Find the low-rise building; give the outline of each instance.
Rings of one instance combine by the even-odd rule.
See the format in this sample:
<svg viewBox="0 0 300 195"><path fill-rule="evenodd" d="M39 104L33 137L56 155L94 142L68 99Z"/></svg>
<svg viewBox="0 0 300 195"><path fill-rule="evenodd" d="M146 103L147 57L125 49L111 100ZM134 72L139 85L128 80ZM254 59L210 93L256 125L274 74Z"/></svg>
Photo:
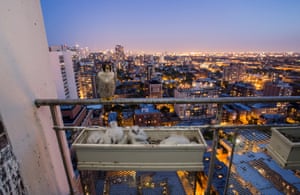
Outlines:
<svg viewBox="0 0 300 195"><path fill-rule="evenodd" d="M176 114L182 119L198 119L211 118L215 117L217 110L217 105L215 104L175 104L174 107ZM220 93L220 91L219 87L213 86L209 86L211 87L202 88L198 87L188 88L178 88L174 90L174 97L177 98L187 98L212 97L210 98L218 97Z"/></svg>
<svg viewBox="0 0 300 195"><path fill-rule="evenodd" d="M279 82L267 82L266 84L265 82L263 93L264 96L288 96L292 95L293 90L291 86L287 83Z"/></svg>
<svg viewBox="0 0 300 195"><path fill-rule="evenodd" d="M159 110L155 109L153 105L146 104L140 105L141 108L134 111L134 124L140 126L160 126L161 124L161 113Z"/></svg>
<svg viewBox="0 0 300 195"><path fill-rule="evenodd" d="M271 103L256 103L251 106L252 111L251 112L251 117L255 119L258 119L259 118L261 114L276 114L278 113L278 109L276 105L277 104Z"/></svg>
<svg viewBox="0 0 300 195"><path fill-rule="evenodd" d="M252 85L248 83L238 82L233 84L230 91L230 95L234 97L244 97L255 96L256 92L256 91L253 85Z"/></svg>
<svg viewBox="0 0 300 195"><path fill-rule="evenodd" d="M285 116L281 114L264 114L260 115L260 116L258 120L258 124L277 124L284 123L285 121Z"/></svg>

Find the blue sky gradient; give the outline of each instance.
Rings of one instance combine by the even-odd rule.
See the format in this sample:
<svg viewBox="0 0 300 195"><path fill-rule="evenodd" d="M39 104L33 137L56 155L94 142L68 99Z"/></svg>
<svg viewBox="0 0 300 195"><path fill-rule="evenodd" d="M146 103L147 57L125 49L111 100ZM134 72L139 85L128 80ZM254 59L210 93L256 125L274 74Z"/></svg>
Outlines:
<svg viewBox="0 0 300 195"><path fill-rule="evenodd" d="M124 45L125 50L151 52L181 52L198 51L207 52L254 51L300 51L300 0L294 0L205 0L91 0L87 1L57 0L41 0L47 36L49 45L58 45L62 44L73 45L78 44L83 47L87 46L93 50L113 49L116 44Z"/></svg>

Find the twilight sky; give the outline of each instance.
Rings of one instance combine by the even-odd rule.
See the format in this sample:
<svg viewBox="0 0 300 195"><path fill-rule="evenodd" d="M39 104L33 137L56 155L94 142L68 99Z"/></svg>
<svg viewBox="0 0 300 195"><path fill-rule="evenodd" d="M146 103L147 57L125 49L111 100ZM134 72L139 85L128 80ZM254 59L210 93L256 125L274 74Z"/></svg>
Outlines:
<svg viewBox="0 0 300 195"><path fill-rule="evenodd" d="M120 44L124 46L126 51L163 52L187 52L194 51L211 52L216 51L220 52L237 51L300 51L300 0L175 0L62 0L41 0L47 36L49 45L57 45L66 44L70 46L78 44L82 47L88 47L93 50L113 49L115 45Z"/></svg>

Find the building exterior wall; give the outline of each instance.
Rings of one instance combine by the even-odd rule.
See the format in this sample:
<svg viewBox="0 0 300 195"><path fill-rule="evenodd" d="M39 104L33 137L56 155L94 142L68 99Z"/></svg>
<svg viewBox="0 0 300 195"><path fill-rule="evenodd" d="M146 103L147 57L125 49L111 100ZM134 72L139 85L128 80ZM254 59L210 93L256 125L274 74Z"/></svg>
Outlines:
<svg viewBox="0 0 300 195"><path fill-rule="evenodd" d="M0 63L1 69L0 74L1 80L0 87L1 93L0 110L3 122L7 130L7 135L12 147L12 150L20 167L20 174L23 179L25 187L29 194L69 194L68 184L56 138L55 133L52 129L52 122L49 108L46 107L36 108L33 101L37 98L57 98L55 86L52 76L50 72L48 49L41 9L40 1L36 0L27 1L15 0L5 0L0 2ZM68 160L67 162L71 171L71 164ZM65 142L63 147L68 147Z"/></svg>

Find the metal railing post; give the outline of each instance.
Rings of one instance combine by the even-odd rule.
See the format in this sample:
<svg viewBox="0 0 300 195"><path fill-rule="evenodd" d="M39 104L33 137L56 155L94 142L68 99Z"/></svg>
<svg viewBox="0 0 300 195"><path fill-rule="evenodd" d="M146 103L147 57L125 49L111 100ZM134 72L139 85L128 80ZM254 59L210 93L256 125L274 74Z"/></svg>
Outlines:
<svg viewBox="0 0 300 195"><path fill-rule="evenodd" d="M218 143L218 129L216 129L214 130L213 139L212 150L210 159L208 175L208 180L206 189L205 194L206 195L210 195L210 191L212 183L213 175L214 171L214 167L216 158L216 151Z"/></svg>
<svg viewBox="0 0 300 195"><path fill-rule="evenodd" d="M67 163L65 157L65 155L63 147L63 141L61 140L60 131L55 130L55 132L59 147L59 149L63 163L64 168L68 183L70 191L70 195L74 195L74 193L72 183L71 177L68 171ZM50 106L51 115L52 117L54 127L59 125L58 118L57 110L57 106Z"/></svg>
<svg viewBox="0 0 300 195"><path fill-rule="evenodd" d="M224 190L224 194L227 194L228 187L230 175L232 165L234 154L234 152L236 144L236 139L238 134L236 131L234 132L233 143L230 157L230 161L228 166L228 170L226 176L226 180Z"/></svg>
<svg viewBox="0 0 300 195"><path fill-rule="evenodd" d="M210 161L208 175L208 180L206 189L205 194L207 195L211 194L210 193L212 182L213 176L215 163L216 157L217 145L218 147L219 134L218 136L219 129L217 128L218 129L214 129L213 138L212 149ZM221 119L222 115L222 109L223 105L224 104L220 103L218 105L218 110L216 118L216 122L214 123L220 124Z"/></svg>

